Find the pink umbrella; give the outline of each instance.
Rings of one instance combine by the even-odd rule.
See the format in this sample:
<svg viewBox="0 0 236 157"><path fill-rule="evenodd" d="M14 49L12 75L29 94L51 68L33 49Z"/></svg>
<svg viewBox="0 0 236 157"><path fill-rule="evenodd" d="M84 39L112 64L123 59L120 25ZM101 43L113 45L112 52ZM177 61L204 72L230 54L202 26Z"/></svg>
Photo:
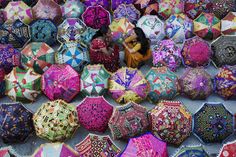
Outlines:
<svg viewBox="0 0 236 157"><path fill-rule="evenodd" d="M51 100L62 99L66 101L66 102L70 102L80 91L80 76L70 65L64 64L53 64L42 76L42 87L41 85L42 90L47 97Z"/></svg>

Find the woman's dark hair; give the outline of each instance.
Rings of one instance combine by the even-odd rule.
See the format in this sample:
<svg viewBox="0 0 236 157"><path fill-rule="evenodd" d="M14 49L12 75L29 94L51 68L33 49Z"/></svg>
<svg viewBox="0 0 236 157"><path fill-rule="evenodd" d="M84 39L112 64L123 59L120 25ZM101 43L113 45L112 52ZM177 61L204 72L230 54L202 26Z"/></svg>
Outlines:
<svg viewBox="0 0 236 157"><path fill-rule="evenodd" d="M149 39L147 38L146 37L142 29L138 27L135 27L134 30L135 34L136 32L137 38L137 42L138 40L141 44L141 50L139 51L142 55L146 55L149 48L150 48Z"/></svg>
<svg viewBox="0 0 236 157"><path fill-rule="evenodd" d="M96 33L93 37L92 40L96 38L101 37L107 33L108 33L109 29L109 27L107 26L102 26Z"/></svg>

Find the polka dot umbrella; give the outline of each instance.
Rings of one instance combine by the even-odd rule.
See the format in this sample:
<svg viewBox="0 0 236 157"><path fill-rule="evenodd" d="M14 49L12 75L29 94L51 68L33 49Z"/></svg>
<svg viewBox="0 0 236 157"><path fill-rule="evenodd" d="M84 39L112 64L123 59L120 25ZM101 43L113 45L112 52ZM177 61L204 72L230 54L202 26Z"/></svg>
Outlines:
<svg viewBox="0 0 236 157"><path fill-rule="evenodd" d="M219 156L220 157L230 157L231 155L236 154L236 141L231 141L233 142L229 142L225 144L224 144L220 151Z"/></svg>
<svg viewBox="0 0 236 157"><path fill-rule="evenodd" d="M227 13L229 13L231 11L235 11L235 4L236 4L234 0L213 0L211 1L213 5L212 4L213 12L217 17L221 19L227 15Z"/></svg>

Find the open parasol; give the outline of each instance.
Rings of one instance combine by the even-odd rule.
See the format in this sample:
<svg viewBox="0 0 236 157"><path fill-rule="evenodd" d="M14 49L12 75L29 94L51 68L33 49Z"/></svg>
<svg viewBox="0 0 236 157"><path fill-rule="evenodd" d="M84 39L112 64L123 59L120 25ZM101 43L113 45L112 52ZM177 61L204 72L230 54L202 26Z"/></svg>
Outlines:
<svg viewBox="0 0 236 157"><path fill-rule="evenodd" d="M225 17L230 11L235 11L235 4L236 4L234 0L211 0L212 4L213 13L219 18L221 19Z"/></svg>
<svg viewBox="0 0 236 157"><path fill-rule="evenodd" d="M135 1L133 0L111 0L111 8L113 11L117 8L122 4L131 4Z"/></svg>
<svg viewBox="0 0 236 157"><path fill-rule="evenodd" d="M106 10L110 10L110 1L108 0L83 0L83 2L86 6L87 7L91 6L95 6L99 5L106 9Z"/></svg>
<svg viewBox="0 0 236 157"><path fill-rule="evenodd" d="M205 150L204 150L202 146L182 146L173 157L209 157L209 156Z"/></svg>
<svg viewBox="0 0 236 157"><path fill-rule="evenodd" d="M230 157L233 156L231 157L235 157L234 156L236 153L236 141L231 141L233 142L229 142L225 144L224 144L220 151L219 156L220 157L228 157L226 156Z"/></svg>
<svg viewBox="0 0 236 157"><path fill-rule="evenodd" d="M221 21L221 30L222 34L227 35L236 35L236 12L229 12Z"/></svg>
<svg viewBox="0 0 236 157"><path fill-rule="evenodd" d="M134 0L134 3L133 3L136 8L140 11L141 15L157 15L159 10L159 5L158 1L154 0Z"/></svg>
<svg viewBox="0 0 236 157"><path fill-rule="evenodd" d="M0 98L4 96L5 94L5 88L6 90L5 81L5 72L3 68L0 68Z"/></svg>
<svg viewBox="0 0 236 157"><path fill-rule="evenodd" d="M83 3L77 0L67 0L63 6L61 7L63 16L66 18L79 18L84 11L85 7Z"/></svg>

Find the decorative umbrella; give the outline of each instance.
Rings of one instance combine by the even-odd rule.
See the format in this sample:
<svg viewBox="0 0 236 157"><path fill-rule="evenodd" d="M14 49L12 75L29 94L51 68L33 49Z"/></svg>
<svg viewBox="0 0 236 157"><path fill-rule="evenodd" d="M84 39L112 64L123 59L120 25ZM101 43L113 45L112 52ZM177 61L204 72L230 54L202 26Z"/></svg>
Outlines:
<svg viewBox="0 0 236 157"><path fill-rule="evenodd" d="M221 36L211 43L211 48L213 52L213 58L214 62L217 66L228 65L235 65L236 63L236 36L226 35L228 36Z"/></svg>
<svg viewBox="0 0 236 157"><path fill-rule="evenodd" d="M88 26L84 33L80 35L79 39L81 40L79 41L83 41L86 45L89 45L90 44L93 37L96 33L97 31L96 30L89 27Z"/></svg>
<svg viewBox="0 0 236 157"><path fill-rule="evenodd" d="M113 142L110 138L109 136L101 136L93 134L89 134L84 140L75 146L76 151L78 151L81 157L82 156L87 156L91 157L95 156L110 157L118 157L120 152L120 150Z"/></svg>
<svg viewBox="0 0 236 157"><path fill-rule="evenodd" d="M0 43L5 44L11 44L16 48L22 48L30 39L30 34L28 26L24 24L24 23L19 20L17 20L13 22L7 21L2 25L0 25Z"/></svg>
<svg viewBox="0 0 236 157"><path fill-rule="evenodd" d="M213 12L217 17L221 19L225 17L230 11L235 11L235 1L233 0L212 0L212 4Z"/></svg>
<svg viewBox="0 0 236 157"><path fill-rule="evenodd" d="M28 24L32 21L32 12L30 7L26 5L23 1L17 1L15 2L9 2L7 6L6 6L4 10L6 14L6 19L7 19L12 22L13 22L18 19L22 21L23 23Z"/></svg>
<svg viewBox="0 0 236 157"><path fill-rule="evenodd" d="M3 97L5 94L5 88L6 90L5 81L5 73L4 69L0 68L0 97Z"/></svg>
<svg viewBox="0 0 236 157"><path fill-rule="evenodd" d="M62 99L66 101L66 102L70 102L80 91L80 76L70 65L64 64L53 64L42 76L42 86L41 88L45 95L51 100Z"/></svg>
<svg viewBox="0 0 236 157"><path fill-rule="evenodd" d="M210 75L205 71L203 67L199 67L195 68L188 68L179 80L179 83L183 94L191 98L192 99L205 99L212 94L213 90L213 84L211 79L211 75Z"/></svg>
<svg viewBox="0 0 236 157"><path fill-rule="evenodd" d="M206 13L202 12L197 18L193 20L194 28L194 33L200 37L204 39L208 39L210 40L215 39L219 36L221 35L221 24L219 19L212 13Z"/></svg>
<svg viewBox="0 0 236 157"><path fill-rule="evenodd" d="M192 128L192 118L191 114L180 101L161 101L156 107L149 112L149 115L151 127L152 132L158 137L167 142L170 144L176 145L180 145L186 138L190 136Z"/></svg>
<svg viewBox="0 0 236 157"><path fill-rule="evenodd" d="M149 86L146 80L140 71L136 69L130 68L121 68L110 77L109 82L109 91L111 95L117 102L122 104L126 103L130 101L133 101L137 103L141 102L144 98L145 99L148 93Z"/></svg>
<svg viewBox="0 0 236 157"><path fill-rule="evenodd" d="M113 11L117 8L122 4L133 4L134 0L111 0L111 6Z"/></svg>
<svg viewBox="0 0 236 157"><path fill-rule="evenodd" d="M169 39L170 40L163 40L158 43L153 48L152 54L153 56L153 65L157 67L167 66L170 70L175 71L176 71L177 68L180 67L182 60L181 49L173 40Z"/></svg>
<svg viewBox="0 0 236 157"><path fill-rule="evenodd" d="M78 118L80 123L83 127L89 131L92 131L105 132L108 127L108 123L110 118L112 115L113 109L112 105L101 96L97 97L86 97L77 107Z"/></svg>
<svg viewBox="0 0 236 157"><path fill-rule="evenodd" d="M220 67L220 72L216 75L214 79L215 85L215 92L221 96L226 99L228 99L232 98L236 96L236 65L232 66L231 66L226 65L221 68Z"/></svg>
<svg viewBox="0 0 236 157"><path fill-rule="evenodd" d="M193 21L184 14L182 13L178 14L171 15L167 20L166 19L165 26L166 35L169 39L170 38L177 43L183 43L185 39L187 39L193 36Z"/></svg>
<svg viewBox="0 0 236 157"><path fill-rule="evenodd" d="M21 51L21 61L24 66L27 67L33 68L36 73L42 74L55 62L54 59L54 55L55 51L49 46L45 43L39 42L33 42L29 44Z"/></svg>
<svg viewBox="0 0 236 157"><path fill-rule="evenodd" d="M38 20L37 20L32 23L31 24L30 31L31 29L31 38L32 42L44 42L48 44L49 45L54 45L56 43L57 39L57 26L50 20L44 19L40 19Z"/></svg>
<svg viewBox="0 0 236 157"><path fill-rule="evenodd" d="M0 24L2 24L6 21L5 12L4 11L0 9Z"/></svg>
<svg viewBox="0 0 236 157"><path fill-rule="evenodd" d="M129 140L128 144L123 152L120 157L167 157L168 155L167 148L167 144L154 136L150 133L147 133L143 135L138 137L132 138Z"/></svg>
<svg viewBox="0 0 236 157"><path fill-rule="evenodd" d="M177 76L166 67L162 67L156 68L153 67L146 75L146 77L145 77L148 82L150 86L150 89L148 94L148 98L151 102L156 103L160 100L163 99L173 99L177 94L178 96L179 87L178 80Z"/></svg>
<svg viewBox="0 0 236 157"><path fill-rule="evenodd" d="M4 147L0 148L0 156L3 157L15 157L20 156L13 150L12 146L7 146L9 147Z"/></svg>
<svg viewBox="0 0 236 157"><path fill-rule="evenodd" d="M33 157L78 157L79 155L78 153L69 146L64 143L45 143L47 144L42 144L35 152L32 156Z"/></svg>
<svg viewBox="0 0 236 157"><path fill-rule="evenodd" d="M133 4L120 4L113 13L113 16L115 19L126 18L132 23L138 22L137 21L140 17L140 12L135 8Z"/></svg>
<svg viewBox="0 0 236 157"><path fill-rule="evenodd" d="M53 142L58 141L63 141L67 139L72 137L76 130L79 126L78 118L75 106L67 103L62 100L58 100L50 102L49 102L42 104L42 105L34 115L33 120L37 136L44 139L49 140Z"/></svg>
<svg viewBox="0 0 236 157"><path fill-rule="evenodd" d="M221 21L221 30L222 34L227 35L236 35L236 12L229 12Z"/></svg>
<svg viewBox="0 0 236 157"><path fill-rule="evenodd" d="M228 157L226 156L230 157L230 156L234 157L234 156L236 153L236 141L232 141L232 142L227 143L223 145L222 149L220 150L219 157Z"/></svg>
<svg viewBox="0 0 236 157"><path fill-rule="evenodd" d="M49 19L56 23L57 24L59 24L61 22L62 18L62 14L60 6L54 1L52 0L38 0L37 4L32 8L32 11L34 19Z"/></svg>
<svg viewBox="0 0 236 157"><path fill-rule="evenodd" d="M0 135L3 140L4 143L11 143L24 142L34 131L33 121L32 120L33 114L28 110L20 103L12 103L8 104L1 104L0 107L0 125L1 123Z"/></svg>
<svg viewBox="0 0 236 157"><path fill-rule="evenodd" d="M102 95L106 93L108 89L108 79L109 79L111 75L110 74L105 68L103 65L89 65L84 68L82 73L81 76L81 91L86 95L94 95L92 94L98 95Z"/></svg>
<svg viewBox="0 0 236 157"><path fill-rule="evenodd" d="M190 18L194 20L196 18L203 12L209 13L212 12L212 5L211 0L186 0L184 9L184 13Z"/></svg>
<svg viewBox="0 0 236 157"><path fill-rule="evenodd" d="M5 78L6 84L6 90L5 94L11 99L14 101L31 102L35 101L39 94L40 96L41 92L41 87L40 89L41 81L41 75L38 74L33 71L33 69L29 69L23 70L25 69L20 69L19 67L15 67Z"/></svg>
<svg viewBox="0 0 236 157"><path fill-rule="evenodd" d="M157 16L153 15L145 15L140 18L137 23L137 27L140 27L144 32L147 38L149 38L153 44L154 43L159 42L161 40L165 37L164 24Z"/></svg>
<svg viewBox="0 0 236 157"><path fill-rule="evenodd" d="M82 72L83 68L90 62L89 59L88 50L87 45L81 42L67 42L63 44L62 44L58 51L55 55L55 57L56 63L63 64L67 64L74 68L76 71L81 72Z"/></svg>
<svg viewBox="0 0 236 157"><path fill-rule="evenodd" d="M76 18L68 18L67 20L66 18L62 24L58 26L58 40L63 43L65 42L72 41L78 41L83 33L85 33L86 29L86 26L80 19Z"/></svg>
<svg viewBox="0 0 236 157"><path fill-rule="evenodd" d="M205 143L208 143L221 142L233 133L233 116L225 107L222 103L211 103L207 102L209 103L204 103L204 104L198 112L194 114L193 119L194 117L194 127L193 131L198 138Z"/></svg>
<svg viewBox="0 0 236 157"><path fill-rule="evenodd" d="M197 36L186 40L184 43L182 51L183 61L183 63L187 66L195 67L200 66L205 66L209 64L212 53L211 47L210 46L208 42L204 40Z"/></svg>
<svg viewBox="0 0 236 157"><path fill-rule="evenodd" d="M5 8L7 5L11 0L0 0L0 8Z"/></svg>
<svg viewBox="0 0 236 157"><path fill-rule="evenodd" d="M136 136L143 133L148 129L149 125L148 116L148 112L146 108L140 105L133 102L129 102L129 103L121 107L116 107L108 124L112 135L113 139L128 139L128 138Z"/></svg>
<svg viewBox="0 0 236 157"><path fill-rule="evenodd" d="M133 30L133 29L135 26L126 18L121 18L119 19L114 19L109 27L110 27L113 39L115 41L119 43L122 43L124 41L125 37L129 35Z"/></svg>
<svg viewBox="0 0 236 157"><path fill-rule="evenodd" d="M175 157L209 157L209 156L203 148L202 146L182 146L177 152L174 156Z"/></svg>
<svg viewBox="0 0 236 157"><path fill-rule="evenodd" d="M157 15L159 10L159 5L157 1L155 0L135 0L134 2L134 6L140 11L141 15Z"/></svg>
<svg viewBox="0 0 236 157"><path fill-rule="evenodd" d="M0 68L4 70L6 74L10 73L12 71L13 67L21 65L20 64L20 53L18 49L13 48L13 46L9 44L0 44L0 60L1 60L0 64Z"/></svg>
<svg viewBox="0 0 236 157"><path fill-rule="evenodd" d="M101 6L97 5L99 6L91 6L87 8L86 9L84 13L82 14L82 18L84 22L87 26L92 28L95 29L100 29L103 25L107 26L109 25L111 20L110 17L110 13L105 9Z"/></svg>
<svg viewBox="0 0 236 157"><path fill-rule="evenodd" d="M81 2L77 0L67 0L63 6L62 7L62 13L65 18L79 18L84 11L85 7L82 2Z"/></svg>
<svg viewBox="0 0 236 157"><path fill-rule="evenodd" d="M91 6L95 6L99 5L106 9L106 10L110 10L110 1L108 0L83 0L83 2L86 6L87 7Z"/></svg>

